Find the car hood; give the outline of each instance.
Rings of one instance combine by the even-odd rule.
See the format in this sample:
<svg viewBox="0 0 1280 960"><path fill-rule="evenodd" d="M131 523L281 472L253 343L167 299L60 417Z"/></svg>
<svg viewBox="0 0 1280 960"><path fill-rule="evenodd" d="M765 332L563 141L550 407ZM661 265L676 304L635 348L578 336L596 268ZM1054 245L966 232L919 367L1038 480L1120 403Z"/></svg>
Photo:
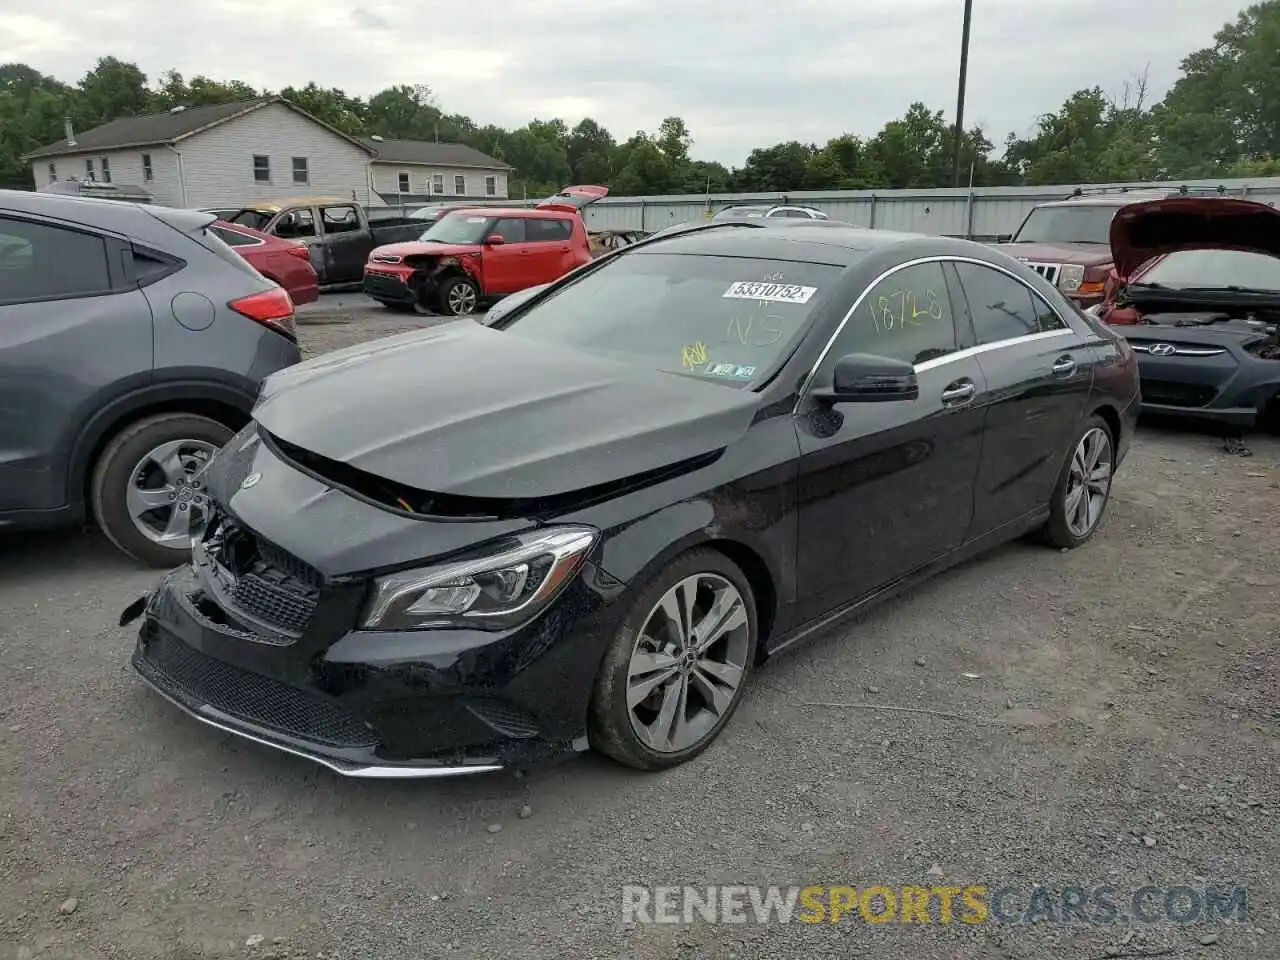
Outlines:
<svg viewBox="0 0 1280 960"><path fill-rule="evenodd" d="M1130 204L1119 209L1111 224L1110 245L1117 271L1121 277L1131 276L1135 270L1155 257L1177 251L1196 249L1232 249L1280 256L1280 211L1265 204L1236 198L1180 196Z"/></svg>
<svg viewBox="0 0 1280 960"><path fill-rule="evenodd" d="M1197 313L1183 313L1158 317L1156 323L1146 323L1118 328L1124 337L1132 343L1152 344L1157 343L1176 343L1202 346L1227 347L1233 344L1246 344L1269 339L1264 325L1251 324L1247 321L1236 319L1204 324L1177 325L1175 320L1190 320L1208 315L1211 311L1202 311Z"/></svg>
<svg viewBox="0 0 1280 960"><path fill-rule="evenodd" d="M1047 263L1065 263L1091 266L1108 263L1112 260L1111 249L1105 244L1079 243L1056 244L1031 242L996 244L997 249L1020 260Z"/></svg>
<svg viewBox="0 0 1280 960"><path fill-rule="evenodd" d="M482 250L480 244L449 244L434 242L407 241L379 246L371 251L369 259L375 263L380 258L385 258L384 262L398 262L410 256L428 255L441 256L457 256Z"/></svg>
<svg viewBox="0 0 1280 960"><path fill-rule="evenodd" d="M268 379L253 417L270 436L339 464L429 494L499 500L539 499L602 487L715 454L746 432L760 403L758 394L628 364L486 328L470 321L457 321L429 331L414 332L343 350L286 369Z"/></svg>

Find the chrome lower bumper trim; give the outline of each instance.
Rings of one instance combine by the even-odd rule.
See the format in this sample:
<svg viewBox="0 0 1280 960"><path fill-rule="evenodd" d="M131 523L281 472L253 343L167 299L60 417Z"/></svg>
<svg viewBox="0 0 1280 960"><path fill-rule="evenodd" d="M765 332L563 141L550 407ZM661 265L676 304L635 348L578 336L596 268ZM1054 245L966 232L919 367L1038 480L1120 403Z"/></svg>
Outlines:
<svg viewBox="0 0 1280 960"><path fill-rule="evenodd" d="M305 759L323 766L344 777L364 779L438 779L502 771L502 765L423 766L403 765L364 765L340 762L255 735L238 728L224 720L224 714L207 705L193 709L182 703L157 686L134 668L133 673L167 701L188 715L213 728L260 745Z"/></svg>

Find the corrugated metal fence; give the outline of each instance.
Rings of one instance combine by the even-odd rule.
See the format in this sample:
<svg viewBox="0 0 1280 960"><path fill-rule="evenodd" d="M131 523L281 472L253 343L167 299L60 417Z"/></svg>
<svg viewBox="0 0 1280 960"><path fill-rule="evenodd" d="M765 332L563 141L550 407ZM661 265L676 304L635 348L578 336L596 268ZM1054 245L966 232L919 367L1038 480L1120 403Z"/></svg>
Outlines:
<svg viewBox="0 0 1280 960"><path fill-rule="evenodd" d="M1038 203L1066 198L1076 185L1058 186L949 188L925 190L870 191L803 191L784 193L730 194L606 198L587 207L587 223L590 230L635 229L654 231L679 223L698 220L728 205L747 203L787 203L816 207L834 219L872 228L992 240L1011 236L1031 209ZM1175 189L1179 187L1223 188L1227 194L1274 204L1280 200L1280 177L1216 181L1205 180L1099 185L1117 189Z"/></svg>

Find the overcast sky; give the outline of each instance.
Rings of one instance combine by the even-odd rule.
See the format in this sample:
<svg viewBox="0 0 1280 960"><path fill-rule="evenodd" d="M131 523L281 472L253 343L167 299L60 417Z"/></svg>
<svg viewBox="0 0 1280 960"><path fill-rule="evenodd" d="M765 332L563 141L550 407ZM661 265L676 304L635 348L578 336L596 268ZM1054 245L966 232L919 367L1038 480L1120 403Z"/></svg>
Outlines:
<svg viewBox="0 0 1280 960"><path fill-rule="evenodd" d="M0 0L0 62L22 61L66 81L76 81L103 54L135 62L153 78L169 68L276 89L312 81L365 96L393 84L427 84L436 92L442 109L510 127L559 116L571 124L591 115L623 140L639 129L653 131L665 115L683 116L695 136L694 157L740 165L751 148L792 139L822 143L845 130L869 136L917 99L954 114L963 0L791 0L787 4L723 0L489 0L451 5L382 0L117 0L100 6L78 0ZM1240 0L975 0L966 124L981 123L998 145L1008 132L1028 133L1040 113L1054 109L1074 90L1096 84L1118 94L1127 78L1150 64L1151 93L1157 98L1176 78L1181 57L1212 42L1212 34L1247 5Z"/></svg>

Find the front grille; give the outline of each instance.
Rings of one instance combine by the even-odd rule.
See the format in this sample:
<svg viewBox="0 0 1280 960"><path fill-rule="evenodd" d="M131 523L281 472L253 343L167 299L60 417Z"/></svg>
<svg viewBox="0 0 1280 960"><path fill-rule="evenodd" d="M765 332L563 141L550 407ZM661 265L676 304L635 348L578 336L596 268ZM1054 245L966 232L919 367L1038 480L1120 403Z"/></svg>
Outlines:
<svg viewBox="0 0 1280 960"><path fill-rule="evenodd" d="M1048 282L1056 286L1061 268L1061 264L1055 264L1026 261L1026 265L1039 274Z"/></svg>
<svg viewBox="0 0 1280 960"><path fill-rule="evenodd" d="M1217 393L1215 388L1164 380L1152 380L1144 377L1141 382L1142 398L1144 402L1171 406L1191 408L1203 407L1212 401Z"/></svg>
<svg viewBox="0 0 1280 960"><path fill-rule="evenodd" d="M410 299L412 295L411 291L399 277L370 271L366 271L363 284L365 292L371 296L389 299Z"/></svg>
<svg viewBox="0 0 1280 960"><path fill-rule="evenodd" d="M368 728L344 708L322 697L232 665L199 652L168 633L158 632L145 645L135 662L137 668L164 689L179 695L180 699L210 706L242 721L290 736L342 748L368 748L376 745L376 739Z"/></svg>
<svg viewBox="0 0 1280 960"><path fill-rule="evenodd" d="M250 617L292 633L301 633L307 628L318 604L323 578L320 573L300 559L237 524L227 516L215 513L206 528L204 548L213 563L219 568L216 572L235 607Z"/></svg>
<svg viewBox="0 0 1280 960"><path fill-rule="evenodd" d="M383 254L374 254L369 258L372 262L388 264L398 264L402 262L402 257L397 255Z"/></svg>
<svg viewBox="0 0 1280 960"><path fill-rule="evenodd" d="M484 723L505 736L515 739L528 739L538 736L539 730L536 721L524 711L510 704L498 700L473 698L466 702L466 708Z"/></svg>

